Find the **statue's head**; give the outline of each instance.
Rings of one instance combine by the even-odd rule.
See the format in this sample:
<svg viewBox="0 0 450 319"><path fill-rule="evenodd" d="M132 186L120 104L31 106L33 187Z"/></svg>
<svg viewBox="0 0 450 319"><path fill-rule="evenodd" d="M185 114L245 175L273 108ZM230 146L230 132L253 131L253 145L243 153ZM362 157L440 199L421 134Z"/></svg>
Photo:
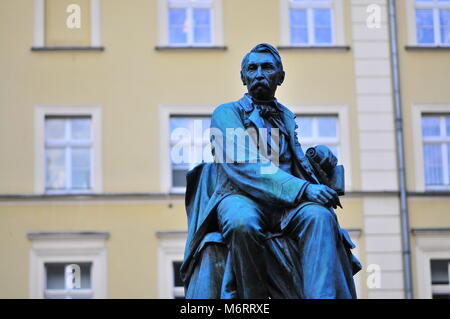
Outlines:
<svg viewBox="0 0 450 319"><path fill-rule="evenodd" d="M247 86L248 92L252 97L258 100L270 100L274 98L277 87L283 83L285 74L280 56L276 48L269 44L265 43L262 43L257 45L248 53L244 57L241 64L241 78L244 85Z"/></svg>

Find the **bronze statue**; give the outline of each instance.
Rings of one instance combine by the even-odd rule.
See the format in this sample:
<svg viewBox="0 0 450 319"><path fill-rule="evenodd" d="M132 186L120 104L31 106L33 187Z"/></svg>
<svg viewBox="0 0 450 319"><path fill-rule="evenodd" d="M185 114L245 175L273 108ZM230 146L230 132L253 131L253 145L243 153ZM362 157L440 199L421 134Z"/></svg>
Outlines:
<svg viewBox="0 0 450 319"><path fill-rule="evenodd" d="M333 209L340 205L339 195L343 195L343 166L336 166L337 160L326 146L318 146L309 150L306 157L297 138L295 115L275 99L276 88L284 82L285 74L279 53L273 46L264 43L256 46L244 57L241 67L241 78L248 91L240 100L218 106L213 113L211 123L211 140L215 162L201 164L187 174L186 208L188 217L188 237L186 245L185 258L181 271L185 284L187 298L356 298L353 276L361 267L359 262L350 251L354 246L345 230L341 229ZM236 132L250 132L247 139L235 139ZM249 154L258 152L256 162ZM255 141L256 148L251 150L251 141ZM273 169L264 171L269 163ZM275 136L276 144L269 143Z"/></svg>

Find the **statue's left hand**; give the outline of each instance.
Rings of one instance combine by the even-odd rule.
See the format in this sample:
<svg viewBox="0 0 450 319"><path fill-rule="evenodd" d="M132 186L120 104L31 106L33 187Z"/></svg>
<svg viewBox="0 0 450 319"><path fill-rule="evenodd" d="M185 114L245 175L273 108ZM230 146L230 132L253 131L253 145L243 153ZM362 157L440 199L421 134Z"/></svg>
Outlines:
<svg viewBox="0 0 450 319"><path fill-rule="evenodd" d="M307 199L311 201L316 202L325 206L331 206L335 208L337 207L337 203L339 203L339 198L337 192L325 185L317 184L309 184L305 191L305 195Z"/></svg>

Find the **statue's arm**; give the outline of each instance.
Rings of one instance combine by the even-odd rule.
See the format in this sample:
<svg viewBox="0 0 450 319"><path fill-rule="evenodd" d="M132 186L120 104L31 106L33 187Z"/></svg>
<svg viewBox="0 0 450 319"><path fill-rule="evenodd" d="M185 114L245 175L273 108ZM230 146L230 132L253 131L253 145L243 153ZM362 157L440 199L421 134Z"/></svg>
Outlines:
<svg viewBox="0 0 450 319"><path fill-rule="evenodd" d="M215 150L215 160L222 166L223 170L229 179L242 191L253 197L283 205L293 205L303 198L303 194L309 183L308 181L298 178L280 169L277 169L268 174L263 171L260 163L239 162L239 163L224 161L223 159L227 157L227 154L221 154L221 152L226 153L227 137L227 128L245 130L243 120L239 113L239 109L232 104L226 104L218 107L213 113L211 123L211 132L219 132L220 137L215 136L212 140L213 147ZM244 145L239 151L248 151L248 145ZM221 147L217 147L218 142L217 138L222 138L221 143ZM228 141L229 145L234 145L234 141ZM223 160L217 160L218 157Z"/></svg>

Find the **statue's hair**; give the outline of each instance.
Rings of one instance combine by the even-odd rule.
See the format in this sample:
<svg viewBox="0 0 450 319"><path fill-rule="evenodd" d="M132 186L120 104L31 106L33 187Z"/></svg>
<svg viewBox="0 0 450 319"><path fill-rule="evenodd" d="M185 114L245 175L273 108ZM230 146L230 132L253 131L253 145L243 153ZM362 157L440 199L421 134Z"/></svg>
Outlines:
<svg viewBox="0 0 450 319"><path fill-rule="evenodd" d="M257 45L250 51L250 52L245 55L242 61L241 65L241 69L243 70L248 62L248 58L251 53L267 53L271 54L274 58L278 67L282 70L283 70L283 66L281 58L277 49L271 45L267 43L261 43Z"/></svg>

